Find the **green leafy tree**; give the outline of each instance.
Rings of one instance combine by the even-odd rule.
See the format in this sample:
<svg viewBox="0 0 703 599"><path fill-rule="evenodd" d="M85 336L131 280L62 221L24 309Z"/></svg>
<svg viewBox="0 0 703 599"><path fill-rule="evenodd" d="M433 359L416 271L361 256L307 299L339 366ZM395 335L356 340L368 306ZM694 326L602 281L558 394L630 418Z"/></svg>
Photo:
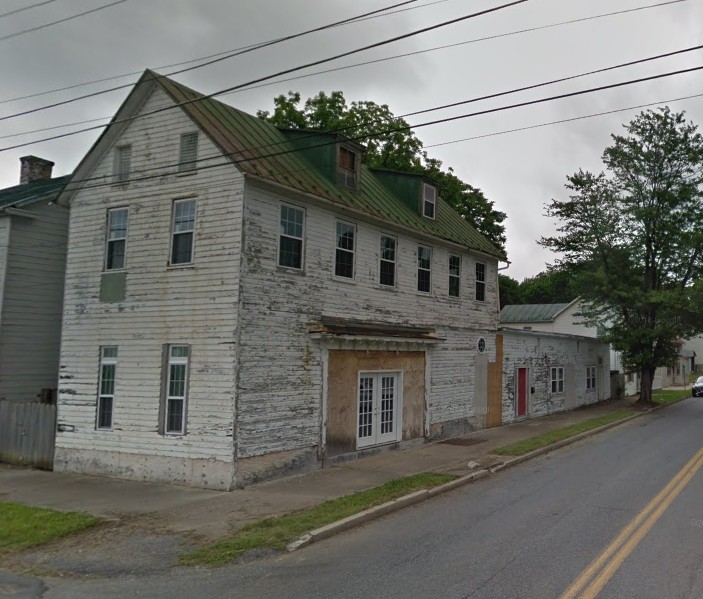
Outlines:
<svg viewBox="0 0 703 599"><path fill-rule="evenodd" d="M523 303L530 304L568 303L574 300L581 294L579 285L578 272L576 268L552 267L534 276L524 279L520 284L520 293Z"/></svg>
<svg viewBox="0 0 703 599"><path fill-rule="evenodd" d="M339 131L345 136L356 139L367 147L363 162L370 167L424 174L436 182L440 196L452 206L500 249L505 250L505 228L503 224L507 214L495 209L493 202L488 200L480 189L474 187L458 178L451 168L443 169L442 162L427 155L420 140L403 118L395 116L386 104L380 105L370 101L354 101L348 105L342 91L334 91L329 94L322 92L306 100L301 107L301 94L294 92L274 98L274 112L259 110L257 116L268 121L281 128Z"/></svg>
<svg viewBox="0 0 703 599"><path fill-rule="evenodd" d="M703 138L695 125L685 120L683 113L672 113L669 108L643 112L625 126L626 134L612 136L613 144L605 149L602 158L606 170L598 175L580 171L568 178L569 200L552 200L546 213L560 221L559 235L543 238L540 243L564 255L559 264L566 266L581 265L582 296L586 301L585 317L604 326L607 340L622 352L625 364L641 372L641 391L638 403L652 404L652 383L656 367L672 364L678 352L679 340L702 331L701 310L703 267Z"/></svg>
<svg viewBox="0 0 703 599"><path fill-rule="evenodd" d="M500 310L506 305L519 304L523 303L520 290L520 283L515 279L507 275L499 273L499 296Z"/></svg>

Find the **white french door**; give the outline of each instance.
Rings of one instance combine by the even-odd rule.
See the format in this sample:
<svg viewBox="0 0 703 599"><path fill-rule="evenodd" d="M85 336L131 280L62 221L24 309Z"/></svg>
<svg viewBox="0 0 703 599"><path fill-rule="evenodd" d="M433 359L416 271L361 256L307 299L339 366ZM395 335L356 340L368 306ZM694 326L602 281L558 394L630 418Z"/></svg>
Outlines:
<svg viewBox="0 0 703 599"><path fill-rule="evenodd" d="M399 441L401 437L401 418L402 410L401 377L399 372L362 372L359 376L357 422L357 449L384 443Z"/></svg>

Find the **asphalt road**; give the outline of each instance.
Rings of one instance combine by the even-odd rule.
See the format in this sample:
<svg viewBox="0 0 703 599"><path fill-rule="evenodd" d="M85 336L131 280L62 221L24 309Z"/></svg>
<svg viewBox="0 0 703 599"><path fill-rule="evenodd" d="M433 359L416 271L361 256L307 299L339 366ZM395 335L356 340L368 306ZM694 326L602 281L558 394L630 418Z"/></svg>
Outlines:
<svg viewBox="0 0 703 599"><path fill-rule="evenodd" d="M291 554L277 555L214 570L178 569L160 576L106 580L44 580L46 599L149 597L157 598L228 597L246 598L291 597L405 598L409 597L546 599L563 597L574 581L584 582L571 596L666 599L703 597L703 468L703 457L680 472L703 446L703 399L690 399L587 440ZM595 559L597 568L591 576L581 575ZM618 538L621 531L635 519L627 535ZM651 503L664 487L670 492ZM615 540L614 548L603 557L603 552Z"/></svg>

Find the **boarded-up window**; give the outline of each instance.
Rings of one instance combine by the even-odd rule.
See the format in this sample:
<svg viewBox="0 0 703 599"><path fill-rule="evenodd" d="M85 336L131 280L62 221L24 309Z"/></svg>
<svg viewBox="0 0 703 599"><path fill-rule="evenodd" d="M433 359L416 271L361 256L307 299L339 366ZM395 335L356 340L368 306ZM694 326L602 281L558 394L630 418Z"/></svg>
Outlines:
<svg viewBox="0 0 703 599"><path fill-rule="evenodd" d="M194 171L197 167L198 133L196 132L187 133L181 134L180 141L180 146L178 172L189 172Z"/></svg>
<svg viewBox="0 0 703 599"><path fill-rule="evenodd" d="M337 178L338 184L355 190L357 186L358 170L359 166L357 156L355 152L345 147L340 146L338 152Z"/></svg>
<svg viewBox="0 0 703 599"><path fill-rule="evenodd" d="M123 145L115 148L114 157L114 181L117 183L124 183L129 180L131 169L131 157L132 149L131 145Z"/></svg>

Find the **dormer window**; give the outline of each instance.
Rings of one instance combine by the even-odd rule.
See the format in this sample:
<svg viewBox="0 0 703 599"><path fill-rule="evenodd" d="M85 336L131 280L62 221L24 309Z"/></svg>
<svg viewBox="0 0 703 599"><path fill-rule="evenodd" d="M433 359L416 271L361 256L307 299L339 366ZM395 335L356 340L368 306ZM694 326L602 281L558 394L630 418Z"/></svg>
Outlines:
<svg viewBox="0 0 703 599"><path fill-rule="evenodd" d="M436 207L437 191L435 187L429 184L423 183L423 209L422 213L425 218L435 219L436 211Z"/></svg>
<svg viewBox="0 0 703 599"><path fill-rule="evenodd" d="M357 189L359 166L359 157L355 151L343 146L339 146L338 152L337 171L337 181L339 185L352 189Z"/></svg>

